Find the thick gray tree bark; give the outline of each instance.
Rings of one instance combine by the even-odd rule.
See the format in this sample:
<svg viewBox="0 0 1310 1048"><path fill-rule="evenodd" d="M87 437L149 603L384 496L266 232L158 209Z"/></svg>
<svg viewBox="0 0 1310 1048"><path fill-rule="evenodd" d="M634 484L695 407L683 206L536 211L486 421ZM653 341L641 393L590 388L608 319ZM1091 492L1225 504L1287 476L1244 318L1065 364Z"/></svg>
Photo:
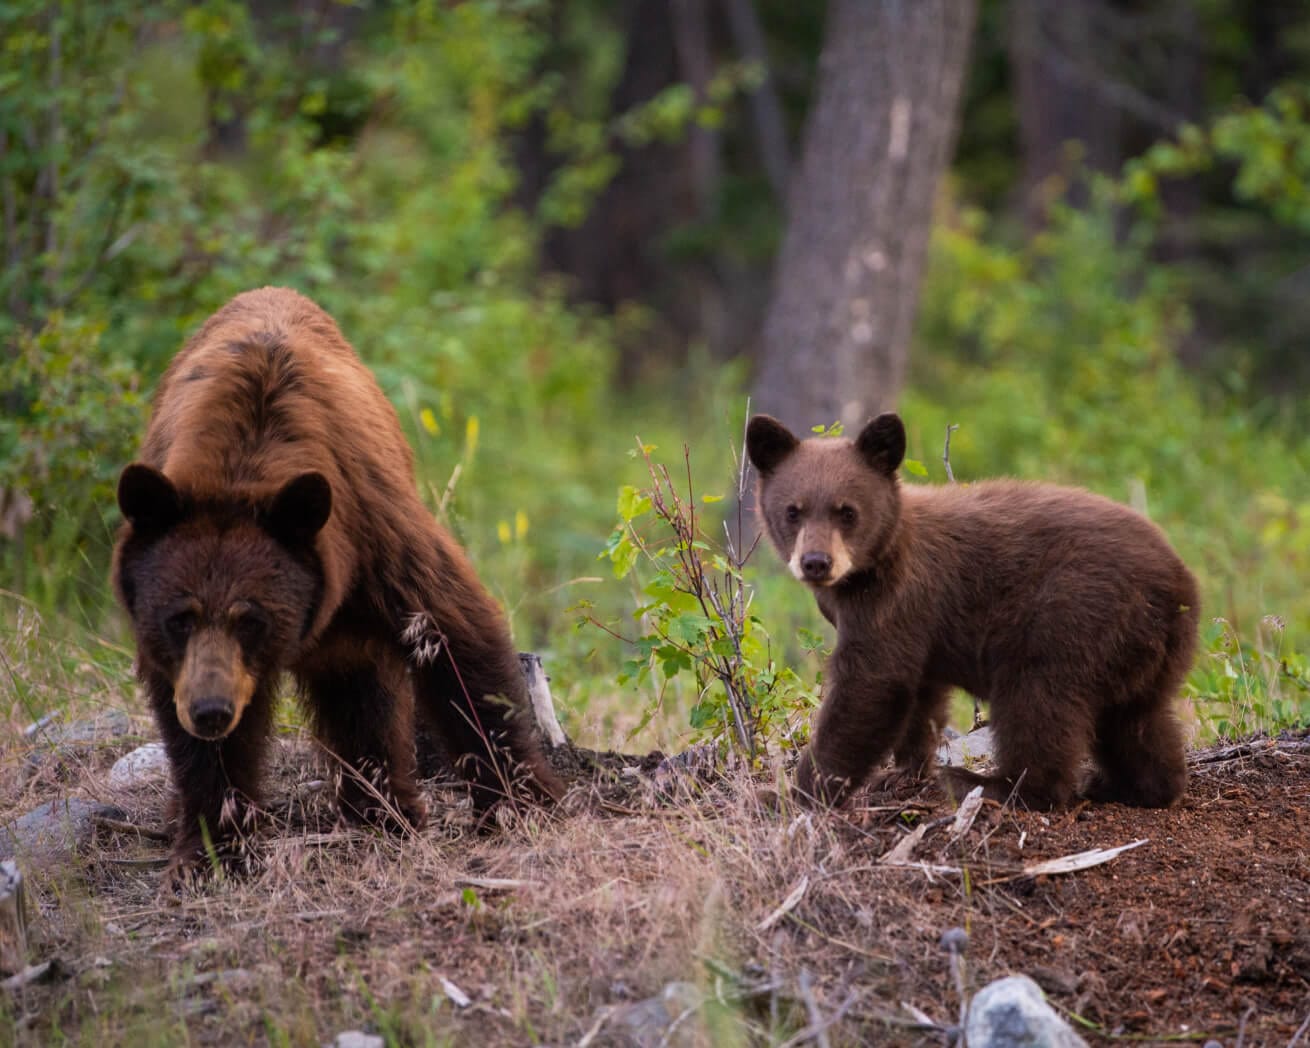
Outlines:
<svg viewBox="0 0 1310 1048"><path fill-rule="evenodd" d="M802 159L789 188L788 226L775 270L773 294L762 333L752 409L773 414L798 431L839 420L850 430L893 404L903 382L937 186L953 151L958 107L976 13L976 0L830 0L816 95L806 122Z"/></svg>

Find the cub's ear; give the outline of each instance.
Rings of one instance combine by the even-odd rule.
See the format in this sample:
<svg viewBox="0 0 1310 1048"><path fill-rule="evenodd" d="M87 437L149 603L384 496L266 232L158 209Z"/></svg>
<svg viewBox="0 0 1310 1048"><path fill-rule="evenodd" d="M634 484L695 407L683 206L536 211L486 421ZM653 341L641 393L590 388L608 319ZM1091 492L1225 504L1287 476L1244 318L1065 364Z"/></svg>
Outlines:
<svg viewBox="0 0 1310 1048"><path fill-rule="evenodd" d="M799 445L797 438L779 421L768 415L762 414L753 417L748 424L746 436L746 446L748 457L757 470L763 475L771 474Z"/></svg>
<svg viewBox="0 0 1310 1048"><path fill-rule="evenodd" d="M332 506L332 492L328 480L319 472L306 472L287 482L274 498L263 516L263 524L274 536L291 545L302 545L312 540L328 520Z"/></svg>
<svg viewBox="0 0 1310 1048"><path fill-rule="evenodd" d="M902 420L895 413L884 413L868 422L855 441L856 448L871 468L878 472L889 476L894 473L903 460L906 448L906 435Z"/></svg>
<svg viewBox="0 0 1310 1048"><path fill-rule="evenodd" d="M117 502L124 517L137 531L149 533L162 533L173 527L184 516L181 496L170 480L160 471L141 463L132 463L125 468L120 476L117 491Z"/></svg>

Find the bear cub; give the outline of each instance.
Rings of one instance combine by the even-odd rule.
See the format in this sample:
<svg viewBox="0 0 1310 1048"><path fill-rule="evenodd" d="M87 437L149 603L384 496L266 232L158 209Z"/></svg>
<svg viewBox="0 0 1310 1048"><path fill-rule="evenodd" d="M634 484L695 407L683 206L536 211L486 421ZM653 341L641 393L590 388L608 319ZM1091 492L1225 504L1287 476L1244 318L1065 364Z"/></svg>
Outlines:
<svg viewBox="0 0 1310 1048"><path fill-rule="evenodd" d="M796 785L807 799L838 805L891 752L900 772L916 776L930 771L953 686L988 702L997 752L998 774L985 776L947 768L948 786L959 793L981 783L986 796L1002 801L1013 793L1033 809L1067 805L1075 796L1147 807L1167 807L1182 795L1186 782L1184 743L1172 704L1194 657L1199 609L1197 583L1158 528L1133 510L1087 491L1004 479L944 487L902 486L897 475L907 443L900 417L885 413L869 422L856 439L798 438L770 416L756 415L747 426L747 453L759 476L757 502L767 533L794 576L812 589L820 611L838 630L811 743L796 770ZM1089 782L1079 784L1079 766L1088 757L1095 766Z"/></svg>
<svg viewBox="0 0 1310 1048"><path fill-rule="evenodd" d="M339 809L346 818L398 831L423 824L424 808L415 783L416 719L438 739L471 783L475 808L484 813L519 785L543 801L563 792L530 726L526 686L503 613L482 585L460 546L425 508L416 489L413 462L394 409L328 314L293 290L266 288L241 294L207 321L175 358L160 383L138 462L125 467L117 490L124 523L114 551L113 582L136 637L137 669L170 760L174 788L172 881L205 869L212 851L230 866L243 862L240 834L259 802L261 776L280 679L290 673L337 772Z"/></svg>

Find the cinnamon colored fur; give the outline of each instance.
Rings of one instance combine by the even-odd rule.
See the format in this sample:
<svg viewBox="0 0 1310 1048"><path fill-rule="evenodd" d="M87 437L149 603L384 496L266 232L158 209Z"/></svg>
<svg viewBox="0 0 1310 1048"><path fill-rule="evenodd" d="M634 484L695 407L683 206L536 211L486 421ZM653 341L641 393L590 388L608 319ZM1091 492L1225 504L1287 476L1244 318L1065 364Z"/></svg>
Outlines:
<svg viewBox="0 0 1310 1048"><path fill-rule="evenodd" d="M424 507L416 491L411 453L390 404L328 314L290 289L265 288L239 295L209 319L172 362L159 386L139 461L123 471L118 496L125 519L116 547L112 577L137 639L138 670L170 757L176 789L174 867L182 870L203 861L202 824L221 853L260 794L260 774L279 678L284 670L293 675L323 743L349 769L342 775L338 801L345 816L394 827L420 824L425 812L414 782L415 708L471 780L476 807L485 812L521 775L539 797L561 793L530 726L526 688L503 613L482 586L462 549Z"/></svg>
<svg viewBox="0 0 1310 1048"><path fill-rule="evenodd" d="M949 777L958 790L980 782L993 799L1016 794L1033 808L1065 805L1077 794L1079 763L1091 757L1096 771L1084 787L1087 797L1149 807L1166 807L1180 797L1186 782L1184 745L1172 704L1192 662L1200 604L1195 580L1156 526L1131 509L1084 490L1005 480L942 487L902 486L896 474L906 447L901 419L888 413L870 422L856 439L798 439L772 418L757 415L748 426L748 455L759 472L758 505L771 541L838 630L811 745L800 762L795 781L804 795L837 804L890 752L903 772L917 774L932 765L952 686L989 702L999 767L995 777L950 768Z"/></svg>

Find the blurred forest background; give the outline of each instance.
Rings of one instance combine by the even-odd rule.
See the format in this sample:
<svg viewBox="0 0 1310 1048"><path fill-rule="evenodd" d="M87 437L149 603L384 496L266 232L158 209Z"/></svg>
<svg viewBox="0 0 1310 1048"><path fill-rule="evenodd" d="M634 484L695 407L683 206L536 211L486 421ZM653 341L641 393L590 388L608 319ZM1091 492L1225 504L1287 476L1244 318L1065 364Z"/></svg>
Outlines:
<svg viewBox="0 0 1310 1048"><path fill-rule="evenodd" d="M649 723L664 742L713 728L705 679L636 636L675 605L653 536L643 561L629 540L651 482L635 440L682 478L685 443L704 540L713 546L733 512L746 399L799 427L855 425L875 409L898 406L927 481L946 482L942 444L951 423L950 465L960 482L1004 473L1083 485L1142 508L1164 527L1205 585L1206 650L1189 685L1201 728L1223 734L1306 722L1310 705L1310 357L1310 13L1304 5L1238 0L475 0L11 1L0 8L0 584L11 719L34 718L106 670L129 696L129 642L106 589L117 474L137 449L153 384L189 332L234 293L269 282L299 288L332 312L396 404L417 453L422 487L510 610L519 646L544 652L572 730L610 743ZM746 567L767 686L788 666L799 702L812 701L824 638L809 597L761 553ZM690 644L714 633L684 618Z"/></svg>

